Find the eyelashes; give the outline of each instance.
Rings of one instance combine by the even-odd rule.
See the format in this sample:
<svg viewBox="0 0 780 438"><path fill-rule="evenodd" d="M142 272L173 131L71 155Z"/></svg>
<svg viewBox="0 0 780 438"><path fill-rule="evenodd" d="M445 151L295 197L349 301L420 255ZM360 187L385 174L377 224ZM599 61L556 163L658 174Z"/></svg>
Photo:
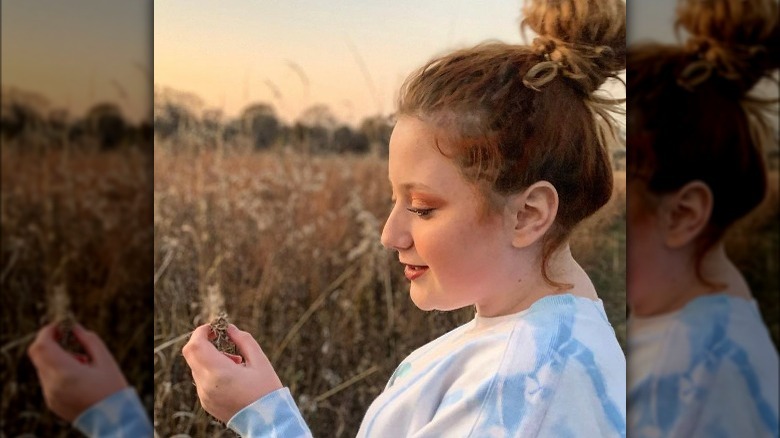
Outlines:
<svg viewBox="0 0 780 438"><path fill-rule="evenodd" d="M434 209L430 208L423 209L413 208L407 208L408 211L418 216L423 218L427 217L432 213Z"/></svg>
<svg viewBox="0 0 780 438"><path fill-rule="evenodd" d="M421 218L425 218L429 217L431 213L436 209L434 208L421 208L407 207L406 210ZM398 199L395 198L390 199L391 207L394 207Z"/></svg>

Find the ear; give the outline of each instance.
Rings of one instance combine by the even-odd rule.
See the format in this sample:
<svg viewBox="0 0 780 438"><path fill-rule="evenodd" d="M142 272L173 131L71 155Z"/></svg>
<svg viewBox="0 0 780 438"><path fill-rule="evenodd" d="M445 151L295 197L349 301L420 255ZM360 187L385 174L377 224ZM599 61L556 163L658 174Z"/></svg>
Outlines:
<svg viewBox="0 0 780 438"><path fill-rule="evenodd" d="M677 248L687 245L695 240L701 233L707 225L711 216L713 204L713 195L708 185L701 181L697 180L685 185L676 192L665 196L661 202L661 220L664 243L671 248Z"/></svg>
<svg viewBox="0 0 780 438"><path fill-rule="evenodd" d="M541 238L553 224L556 217L559 201L557 191L552 184L546 181L538 181L527 188L521 193L511 196L507 204L512 245L517 248L524 248L530 246Z"/></svg>

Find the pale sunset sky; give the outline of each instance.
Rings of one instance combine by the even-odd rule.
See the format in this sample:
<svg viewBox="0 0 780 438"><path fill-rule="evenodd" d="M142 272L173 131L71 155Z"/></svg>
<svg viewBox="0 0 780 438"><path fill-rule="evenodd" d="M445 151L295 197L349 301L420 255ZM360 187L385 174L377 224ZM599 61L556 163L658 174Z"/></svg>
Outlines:
<svg viewBox="0 0 780 438"><path fill-rule="evenodd" d="M291 120L312 104L325 103L341 120L355 122L367 115L392 112L396 91L408 73L438 53L492 39L520 43L518 20L521 0L501 0L488 3L463 0L398 0L391 2L302 0L283 2L268 0L239 0L224 2L205 0L170 0L154 4L155 84L195 93L203 98L206 107L221 108L228 116L236 115L249 103L260 101L273 104L284 119Z"/></svg>
<svg viewBox="0 0 780 438"><path fill-rule="evenodd" d="M148 0L3 0L2 5L2 85L35 91L47 97L53 107L68 107L76 115L98 102L115 101L134 120L149 114L153 85L193 93L203 98L203 109L221 108L226 116L235 116L250 103L265 102L274 105L282 118L290 122L309 106L323 102L343 121L357 123L367 115L392 113L399 84L412 71L437 54L492 39L523 44L519 29L522 0L496 0L481 2L465 0L397 0L390 2L359 0L292 0L288 1L256 0L163 0L152 3ZM658 39L670 35L674 0L636 1L629 3L629 36L636 30ZM632 7L643 7L639 20L631 20ZM609 87L615 96L623 96L622 85ZM663 17L659 23L651 18Z"/></svg>
<svg viewBox="0 0 780 438"><path fill-rule="evenodd" d="M234 116L251 102L271 103L283 119L290 121L311 105L325 103L341 121L357 123L365 116L393 112L397 90L407 75L435 55L493 39L511 43L522 43L519 27L522 0L497 0L486 2L459 0L397 0L390 2L355 0L330 1L318 0L299 0L283 2L264 0L218 2L209 0L169 0L155 3L154 18L154 55L155 85L195 93L203 99L205 108L220 108L227 116Z"/></svg>
<svg viewBox="0 0 780 438"><path fill-rule="evenodd" d="M13 87L38 93L48 99L51 109L68 108L73 115L80 116L92 105L107 101L117 103L129 119L137 121L150 113L152 94L151 52L153 45L152 32L152 0L3 0L1 4L2 63L1 68L2 87Z"/></svg>

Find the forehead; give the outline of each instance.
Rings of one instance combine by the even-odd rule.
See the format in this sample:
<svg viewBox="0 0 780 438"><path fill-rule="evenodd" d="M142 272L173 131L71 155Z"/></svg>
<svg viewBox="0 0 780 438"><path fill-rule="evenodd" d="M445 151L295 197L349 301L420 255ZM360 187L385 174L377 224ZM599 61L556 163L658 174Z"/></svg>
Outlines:
<svg viewBox="0 0 780 438"><path fill-rule="evenodd" d="M438 130L431 125L415 117L403 116L398 119L392 134L389 147L389 179L393 185L418 184L439 186L444 189L454 189L466 183L453 160L443 155L439 148L446 152L446 147L437 136Z"/></svg>

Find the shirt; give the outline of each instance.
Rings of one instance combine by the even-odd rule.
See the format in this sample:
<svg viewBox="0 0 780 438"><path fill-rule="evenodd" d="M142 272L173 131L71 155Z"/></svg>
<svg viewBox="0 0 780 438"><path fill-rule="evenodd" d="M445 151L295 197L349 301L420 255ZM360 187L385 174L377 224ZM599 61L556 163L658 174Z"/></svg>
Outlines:
<svg viewBox="0 0 780 438"><path fill-rule="evenodd" d="M74 421L73 426L88 437L113 438L150 438L154 435L151 423L135 390L131 387L127 387L107 397L81 413Z"/></svg>
<svg viewBox="0 0 780 438"><path fill-rule="evenodd" d="M629 319L628 353L629 357L629 432L632 437L778 437L778 353L762 320L755 301L722 294L697 297L679 311L656 317Z"/></svg>
<svg viewBox="0 0 780 438"><path fill-rule="evenodd" d="M564 437L625 436L626 362L600 301L565 294L543 297L526 310L515 314L491 318L480 316L416 350L401 363L391 377L384 391L369 407L358 433L358 437L476 437L559 436ZM228 423L229 427L244 437L307 437L312 435L288 391L284 388L267 395L238 412Z"/></svg>

